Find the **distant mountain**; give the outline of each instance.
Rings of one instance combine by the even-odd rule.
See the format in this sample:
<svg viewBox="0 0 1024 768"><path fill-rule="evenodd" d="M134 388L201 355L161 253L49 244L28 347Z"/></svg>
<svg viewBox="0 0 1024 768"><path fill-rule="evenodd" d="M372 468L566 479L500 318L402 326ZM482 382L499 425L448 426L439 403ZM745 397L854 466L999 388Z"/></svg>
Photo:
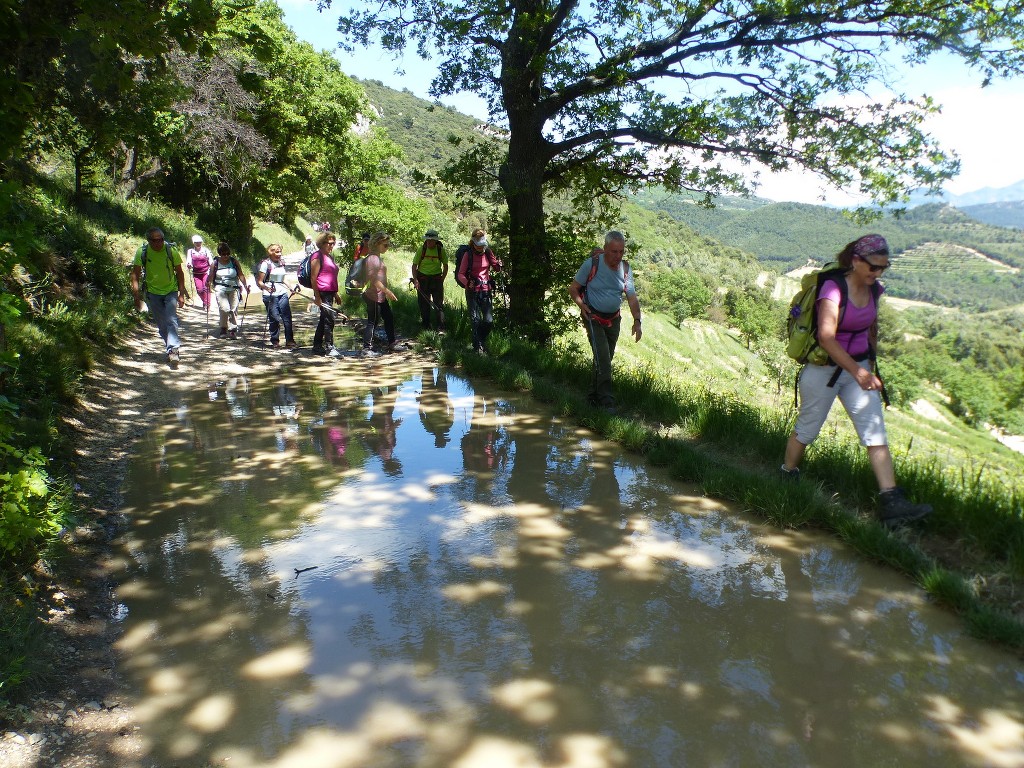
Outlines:
<svg viewBox="0 0 1024 768"><path fill-rule="evenodd" d="M997 226L1024 229L1024 200L1010 201L976 205L958 206L961 210L975 220Z"/></svg>
<svg viewBox="0 0 1024 768"><path fill-rule="evenodd" d="M899 278L891 280L891 294L896 296L949 306L988 311L1019 304L1024 288L1024 232L988 224L952 206L933 203L909 209L898 217L889 215L867 224L859 224L835 208L798 203L750 203L738 206L730 199L717 200L715 209L701 208L689 197L648 188L633 197L638 205L668 214L704 236L755 254L761 262L782 274L811 262L821 264L830 259L842 246L867 232L878 231L889 240Z"/></svg>
<svg viewBox="0 0 1024 768"><path fill-rule="evenodd" d="M920 192L911 193L910 206L939 203L945 203L959 208L1013 202L1024 201L1024 179L1006 187L998 188L988 187L960 195L945 193L939 196L928 196Z"/></svg>

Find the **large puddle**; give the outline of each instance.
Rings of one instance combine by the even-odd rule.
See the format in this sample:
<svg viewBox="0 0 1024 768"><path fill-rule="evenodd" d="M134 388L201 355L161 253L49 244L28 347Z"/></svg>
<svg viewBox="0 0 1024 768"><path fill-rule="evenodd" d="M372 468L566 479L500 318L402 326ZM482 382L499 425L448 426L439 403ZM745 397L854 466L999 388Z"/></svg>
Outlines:
<svg viewBox="0 0 1024 768"><path fill-rule="evenodd" d="M130 471L125 497L132 523L118 565L122 667L136 686L145 765L327 768L413 766L452 768L658 766L1024 766L1024 672L1018 659L965 637L958 619L932 607L897 574L864 563L829 539L766 529L550 414L529 399L486 391L441 368L349 370L343 364L336 378L217 382L166 416L157 415Z"/></svg>

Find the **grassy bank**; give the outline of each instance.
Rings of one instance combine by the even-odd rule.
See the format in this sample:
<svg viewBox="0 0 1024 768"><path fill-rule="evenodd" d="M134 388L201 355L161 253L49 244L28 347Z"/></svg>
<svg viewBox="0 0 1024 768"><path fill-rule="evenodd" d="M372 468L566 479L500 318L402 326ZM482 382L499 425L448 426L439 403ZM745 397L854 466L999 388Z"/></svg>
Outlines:
<svg viewBox="0 0 1024 768"><path fill-rule="evenodd" d="M520 344L499 333L492 343L493 357L485 358L465 352L465 340L448 338L442 342L441 361L462 364L471 375L489 377L508 389L530 392L573 420L669 469L679 479L700 484L707 494L734 502L768 522L783 528L811 526L833 533L865 556L905 573L938 602L961 614L972 635L1024 651L1024 614L1016 596L1024 577L1024 488L1020 484L1024 460L989 439L981 455L982 435L975 434L965 453L954 440L959 428L947 423L948 435L903 413L892 419L894 456L900 481L912 497L930 501L937 509L923 526L891 534L873 519L876 485L867 459L838 407L819 442L807 453L802 483L781 482L776 473L793 414L768 384L766 375L723 339L708 345L707 339L722 329L703 328L689 332L689 345L672 346L656 331L651 335L661 363L642 359L641 346L622 339L615 377L620 409L614 417L588 406L585 396L592 364L583 334L557 341L543 350ZM767 395L749 397L759 378L764 379ZM668 320L645 321L645 333Z"/></svg>

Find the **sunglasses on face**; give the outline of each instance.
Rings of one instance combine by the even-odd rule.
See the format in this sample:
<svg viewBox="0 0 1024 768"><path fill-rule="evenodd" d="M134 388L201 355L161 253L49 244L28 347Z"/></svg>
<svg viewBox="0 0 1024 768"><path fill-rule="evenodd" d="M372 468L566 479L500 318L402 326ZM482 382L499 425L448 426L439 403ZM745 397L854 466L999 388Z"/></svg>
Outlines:
<svg viewBox="0 0 1024 768"><path fill-rule="evenodd" d="M889 262L883 265L875 264L869 261L863 257L858 257L861 261L865 262L868 266L869 270L873 273L882 273L890 267Z"/></svg>

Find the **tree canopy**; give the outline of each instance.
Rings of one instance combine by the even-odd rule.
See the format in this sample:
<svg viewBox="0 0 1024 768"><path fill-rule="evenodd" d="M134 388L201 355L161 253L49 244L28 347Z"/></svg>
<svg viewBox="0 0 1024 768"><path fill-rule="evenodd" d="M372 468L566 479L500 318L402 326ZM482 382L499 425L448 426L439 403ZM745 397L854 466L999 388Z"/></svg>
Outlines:
<svg viewBox="0 0 1024 768"><path fill-rule="evenodd" d="M897 58L916 65L941 52L950 53L978 72L981 82L1019 72L1024 61L1024 4L1015 0L967 3L956 0L835 0L795 3L730 0L723 2L656 0L582 3L577 0L481 0L470 3L423 0L384 0L341 16L339 26L348 48L374 38L394 52L413 45L421 57L441 59L431 94L438 97L469 89L487 100L493 120L509 128L507 151L495 173L508 206L512 301L517 316L534 319L528 335L543 339L544 296L554 273L546 236L545 196L567 195L583 208L593 199L656 183L674 190L695 190L710 194L749 192L750 183L741 166L756 162L773 171L804 167L838 188L854 185L877 201L895 201L910 187L934 187L957 171L957 162L923 130L924 117L938 108L928 96L879 95Z"/></svg>

